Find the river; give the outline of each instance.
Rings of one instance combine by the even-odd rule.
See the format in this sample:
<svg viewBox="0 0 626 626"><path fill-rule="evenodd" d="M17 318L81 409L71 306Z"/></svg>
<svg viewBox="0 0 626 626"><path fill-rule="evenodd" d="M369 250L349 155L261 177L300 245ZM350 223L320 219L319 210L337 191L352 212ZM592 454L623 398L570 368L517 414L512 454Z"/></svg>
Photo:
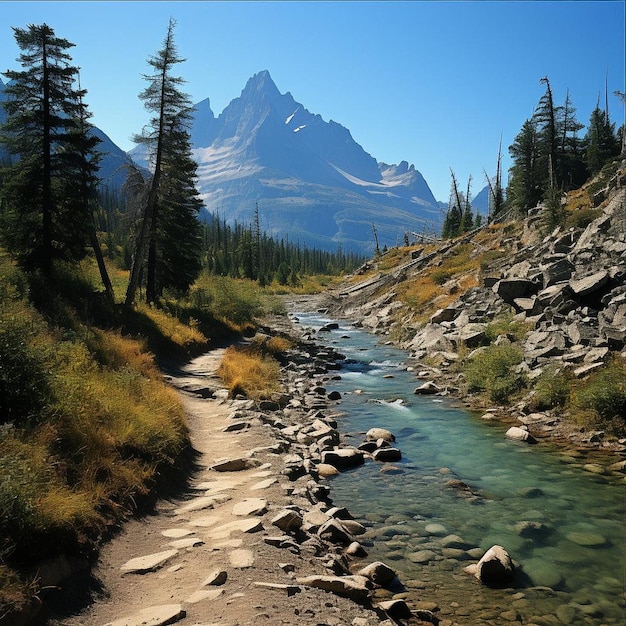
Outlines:
<svg viewBox="0 0 626 626"><path fill-rule="evenodd" d="M511 622L549 626L563 624L619 625L626 623L625 484L623 476L594 474L582 468L585 464L620 460L558 448L544 441L534 446L505 439L506 427L462 410L446 399L412 394L419 381L406 367L407 354L344 321L336 331L316 333L319 343L328 343L347 357L337 377L327 383L327 389L341 392L339 427L347 444L360 445L368 428L378 426L394 432L403 459L391 465L369 461L362 467L342 473L331 481L334 504L347 506L354 516L368 525L369 560L381 560L393 567L404 585L409 603L426 609L437 605L439 619L458 624L501 624ZM505 547L517 565L517 576L511 589L488 589L462 570L478 559L479 549L486 550L496 543ZM300 325L315 331L332 320L316 313L297 313ZM461 482L470 487L472 492L458 488Z"/></svg>

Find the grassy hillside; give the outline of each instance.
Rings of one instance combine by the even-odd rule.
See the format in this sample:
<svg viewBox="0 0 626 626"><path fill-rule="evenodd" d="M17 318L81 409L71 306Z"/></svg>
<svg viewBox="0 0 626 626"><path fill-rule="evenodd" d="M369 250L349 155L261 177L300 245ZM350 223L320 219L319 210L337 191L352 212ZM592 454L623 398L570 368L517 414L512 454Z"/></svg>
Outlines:
<svg viewBox="0 0 626 626"><path fill-rule="evenodd" d="M79 267L56 266L53 280L22 272L3 251L0 255L0 616L28 602L40 587L31 565L59 554L91 556L109 530L134 511L159 483L175 476L190 449L183 407L176 393L163 382L158 363L184 360L208 348L214 342L250 331L257 316L277 304L261 294L251 282L202 277L186 301L165 301L160 309L141 305L131 310L120 305L109 305L98 290L96 269L90 260ZM122 297L127 277L122 271L112 271L118 302ZM239 375L238 390L253 388L244 373Z"/></svg>

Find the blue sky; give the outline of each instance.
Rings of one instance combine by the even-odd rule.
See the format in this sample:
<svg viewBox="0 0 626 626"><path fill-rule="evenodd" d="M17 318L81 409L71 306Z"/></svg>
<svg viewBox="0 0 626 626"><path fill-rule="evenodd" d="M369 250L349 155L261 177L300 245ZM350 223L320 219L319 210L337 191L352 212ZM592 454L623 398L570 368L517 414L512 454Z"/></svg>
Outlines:
<svg viewBox="0 0 626 626"><path fill-rule="evenodd" d="M81 79L95 123L125 150L131 147L130 137L146 123L148 117L136 95L145 87L141 75L149 71L145 60L161 47L170 15L177 20L176 39L180 54L188 60L178 68L194 103L209 97L216 116L241 91L250 76L267 68L282 94L288 91L308 110L347 126L359 144L377 160L395 164L405 159L423 173L437 199L448 201L451 167L464 188L471 174L475 194L485 185L483 169L493 175L501 136L506 168L510 162L507 149L546 89L538 82L543 75L550 78L556 103L563 103L568 88L580 122L586 124L608 77L609 105L613 120L623 124L624 111L613 91L624 91L624 0L610 1L418 2L0 2L0 71L17 68L17 49L11 27L45 23L76 45L71 52L75 64L81 66Z"/></svg>

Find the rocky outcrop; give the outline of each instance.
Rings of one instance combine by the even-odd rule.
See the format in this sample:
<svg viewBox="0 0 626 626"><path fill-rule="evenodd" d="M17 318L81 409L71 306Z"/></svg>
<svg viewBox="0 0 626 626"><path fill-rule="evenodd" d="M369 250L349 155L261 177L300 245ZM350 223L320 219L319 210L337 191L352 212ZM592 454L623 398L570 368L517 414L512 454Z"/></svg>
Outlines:
<svg viewBox="0 0 626 626"><path fill-rule="evenodd" d="M622 168L603 192L596 218L583 227L559 227L546 236L542 232L542 208L532 210L522 229L519 224L492 229L492 235L474 232L453 241L442 242L438 249L426 248L428 255L419 249L407 263L385 274L381 273L362 284L354 284L336 295L329 305L333 313L377 333L402 338L395 341L415 359L419 378L427 380L415 389L416 394L454 394L462 384L454 385L446 373L452 363L492 343L505 344L515 340L524 353L519 369L531 382L548 367L569 368L574 377L585 378L616 355L626 358L626 188L624 184L625 161ZM417 320L411 308L398 295L407 281L425 280L452 255L466 253L469 245L473 245L473 256L482 259L487 245L493 261L481 261L481 269L465 282L453 277L443 285L445 294L434 299L443 305L424 322ZM489 331L489 323L507 316L528 330L522 340L505 331L496 338ZM506 234L513 228L518 229L513 237ZM464 289L473 279L478 285Z"/></svg>

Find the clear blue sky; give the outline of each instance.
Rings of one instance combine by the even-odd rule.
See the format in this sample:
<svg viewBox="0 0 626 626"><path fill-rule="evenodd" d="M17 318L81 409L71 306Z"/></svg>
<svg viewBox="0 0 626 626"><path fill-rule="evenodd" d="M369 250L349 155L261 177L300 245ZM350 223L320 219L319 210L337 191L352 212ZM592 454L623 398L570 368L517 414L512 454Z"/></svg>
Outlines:
<svg viewBox="0 0 626 626"><path fill-rule="evenodd" d="M145 87L140 75L149 71L145 60L161 47L170 15L177 20L176 39L180 54L188 61L178 66L194 103L208 97L216 115L241 92L249 76L267 68L282 94L288 91L310 111L349 127L355 140L377 160L395 164L404 159L421 171L438 200L448 201L451 167L464 187L472 174L474 194L484 186L483 167L493 176L500 136L508 168L508 147L546 89L538 81L547 74L551 81L556 102L562 105L568 87L579 121L586 125L600 93L603 104L605 77L608 72L609 104L613 120L623 124L623 107L612 91L624 91L624 1L395 2L0 2L0 71L17 68L18 51L11 27L46 23L77 46L71 50L75 65L79 65L94 123L124 149L132 147L129 137L143 127L148 117L136 95Z"/></svg>

